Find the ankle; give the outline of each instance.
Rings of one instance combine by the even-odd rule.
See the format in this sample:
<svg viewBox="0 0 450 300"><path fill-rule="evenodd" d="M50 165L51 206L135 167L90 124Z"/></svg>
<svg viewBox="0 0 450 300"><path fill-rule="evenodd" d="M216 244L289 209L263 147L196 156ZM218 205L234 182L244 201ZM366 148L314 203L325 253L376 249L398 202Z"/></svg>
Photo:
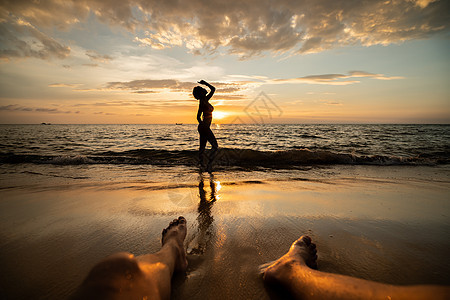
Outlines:
<svg viewBox="0 0 450 300"><path fill-rule="evenodd" d="M309 268L304 261L301 260L294 257L285 256L280 259L267 268L266 272L264 274L264 281L270 284L280 282L287 278L291 276L294 269Z"/></svg>

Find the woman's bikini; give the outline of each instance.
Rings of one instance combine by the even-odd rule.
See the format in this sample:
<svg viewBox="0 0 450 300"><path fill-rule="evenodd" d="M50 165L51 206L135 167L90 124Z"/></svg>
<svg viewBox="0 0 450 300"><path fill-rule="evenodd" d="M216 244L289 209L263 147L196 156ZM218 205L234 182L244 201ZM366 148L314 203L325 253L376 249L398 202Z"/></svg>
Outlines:
<svg viewBox="0 0 450 300"><path fill-rule="evenodd" d="M203 118L203 122L209 127L212 121L212 113L214 109L214 108L210 103L206 101L206 104L204 101L202 104Z"/></svg>

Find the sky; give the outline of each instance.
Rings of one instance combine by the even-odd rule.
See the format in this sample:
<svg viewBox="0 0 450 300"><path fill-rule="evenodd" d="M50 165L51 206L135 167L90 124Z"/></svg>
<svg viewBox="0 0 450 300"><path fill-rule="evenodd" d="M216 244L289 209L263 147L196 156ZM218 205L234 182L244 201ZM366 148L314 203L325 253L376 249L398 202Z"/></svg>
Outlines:
<svg viewBox="0 0 450 300"><path fill-rule="evenodd" d="M211 101L215 108L213 121L218 124L241 123L450 123L450 1L446 0L315 0L281 1L257 0L163 0L83 0L0 0L0 124L54 123L73 124L153 124L196 123L198 103L192 95L192 90L202 78L216 87L216 92Z"/></svg>

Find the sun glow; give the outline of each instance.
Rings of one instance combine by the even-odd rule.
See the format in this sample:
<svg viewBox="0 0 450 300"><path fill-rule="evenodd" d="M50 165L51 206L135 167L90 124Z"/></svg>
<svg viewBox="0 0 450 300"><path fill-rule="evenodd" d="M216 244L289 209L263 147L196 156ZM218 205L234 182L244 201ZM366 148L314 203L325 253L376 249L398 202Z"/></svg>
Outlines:
<svg viewBox="0 0 450 300"><path fill-rule="evenodd" d="M230 114L225 112L219 111L215 111L213 112L213 116L215 119L219 119L219 120L224 118L228 116Z"/></svg>

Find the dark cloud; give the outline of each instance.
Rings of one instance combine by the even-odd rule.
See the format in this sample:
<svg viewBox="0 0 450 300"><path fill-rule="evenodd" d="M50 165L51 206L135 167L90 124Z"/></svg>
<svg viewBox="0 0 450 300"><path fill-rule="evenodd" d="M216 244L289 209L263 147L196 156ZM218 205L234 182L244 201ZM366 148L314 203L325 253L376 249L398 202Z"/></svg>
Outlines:
<svg viewBox="0 0 450 300"><path fill-rule="evenodd" d="M83 66L92 67L97 67L100 65L96 64L82 64Z"/></svg>
<svg viewBox="0 0 450 300"><path fill-rule="evenodd" d="M70 48L61 44L54 39L41 32L37 28L27 21L23 19L10 16L4 12L0 12L0 58L34 57L42 59L57 58L62 59L67 57L70 53Z"/></svg>
<svg viewBox="0 0 450 300"><path fill-rule="evenodd" d="M0 106L0 111L21 111L32 112L30 111L45 113L52 113L61 114L61 113L65 114L72 113L72 111L62 111L58 109L54 108L36 108L26 107L14 104L10 105ZM80 112L76 112L74 113L78 113Z"/></svg>
<svg viewBox="0 0 450 300"><path fill-rule="evenodd" d="M33 108L25 107L17 105L7 105L3 106L0 106L0 110L5 111L33 111Z"/></svg>
<svg viewBox="0 0 450 300"><path fill-rule="evenodd" d="M106 87L109 89L132 90L137 90L160 89L166 89L177 90L181 89L184 85L188 84L192 89L194 85L193 83L180 82L176 80L172 79L164 79L162 80L135 80L127 82L109 82Z"/></svg>
<svg viewBox="0 0 450 300"><path fill-rule="evenodd" d="M118 115L116 113L102 112L95 112L92 114L101 115Z"/></svg>
<svg viewBox="0 0 450 300"><path fill-rule="evenodd" d="M78 22L86 20L90 13L95 15L99 20L108 24L125 28L136 35L135 41L158 49L183 45L194 53L213 53L225 49L244 58L266 52L279 53L310 53L343 46L359 44L366 46L381 44L385 45L413 39L423 39L440 32L448 31L450 20L450 0L373 0L369 1L351 0L299 0L295 1L285 0L272 1L268 0L232 0L228 1L218 0L163 1L157 0L126 0L120 1L88 0L8 1L3 0L0 5L4 12L1 23L5 25L6 16L12 15L37 27L44 26L64 29ZM2 56L66 57L69 49L50 39L42 37L38 38L47 50L40 53L33 52L33 47L24 39L14 39L15 34L5 34L2 28L2 35L11 47L2 50ZM91 59L110 59L93 53Z"/></svg>
<svg viewBox="0 0 450 300"><path fill-rule="evenodd" d="M111 56L103 54L100 54L93 50L89 50L85 53L91 60L99 62L106 63L110 62L113 58ZM97 66L97 65L98 64L94 65Z"/></svg>
<svg viewBox="0 0 450 300"><path fill-rule="evenodd" d="M51 108L36 108L35 111L40 112L45 112L52 113L59 112L59 110L55 108L49 109Z"/></svg>
<svg viewBox="0 0 450 300"><path fill-rule="evenodd" d="M180 81L173 79L169 79L155 80L145 79L143 80L136 80L125 82L111 82L107 83L106 88L116 90L129 90L134 92L132 93L153 93L165 89L175 92L190 92L199 83L190 82L186 82ZM241 90L241 87L239 83L232 83L212 82L211 84L216 87L218 93L232 93Z"/></svg>
<svg viewBox="0 0 450 300"><path fill-rule="evenodd" d="M322 101L324 105L335 106L342 106L342 103L335 101L328 101L324 100L326 101Z"/></svg>
<svg viewBox="0 0 450 300"><path fill-rule="evenodd" d="M156 91L140 90L136 91L132 92L134 93L139 94L147 94L156 93Z"/></svg>

